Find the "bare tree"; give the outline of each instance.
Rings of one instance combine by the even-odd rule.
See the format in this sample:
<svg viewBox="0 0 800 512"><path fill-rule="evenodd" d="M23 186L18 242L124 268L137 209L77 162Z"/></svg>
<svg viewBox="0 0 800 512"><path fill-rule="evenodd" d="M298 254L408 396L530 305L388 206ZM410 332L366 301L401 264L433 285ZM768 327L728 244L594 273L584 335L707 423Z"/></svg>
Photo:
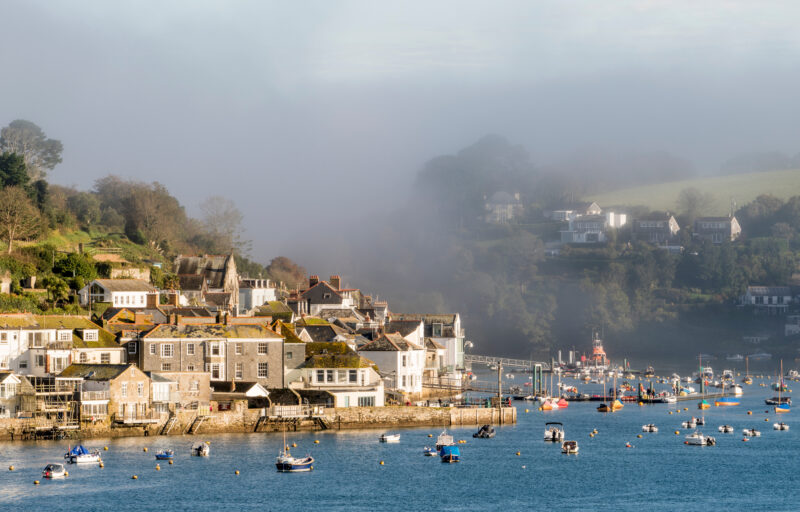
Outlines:
<svg viewBox="0 0 800 512"><path fill-rule="evenodd" d="M39 234L41 227L41 218L38 210L33 204L23 189L16 187L6 187L0 191L0 238L6 241L8 245L7 253L11 254L14 241L35 237Z"/></svg>
<svg viewBox="0 0 800 512"><path fill-rule="evenodd" d="M24 120L16 120L0 130L0 152L5 151L18 154L22 156L29 175L32 181L44 178L48 170L52 170L56 165L62 161L61 156L63 148L61 141L53 139L48 139L42 129L34 123Z"/></svg>
<svg viewBox="0 0 800 512"><path fill-rule="evenodd" d="M199 205L203 215L203 223L208 233L213 239L218 250L227 252L233 249L241 254L248 252L250 245L250 241L244 239L243 215L231 200L221 196L211 196Z"/></svg>

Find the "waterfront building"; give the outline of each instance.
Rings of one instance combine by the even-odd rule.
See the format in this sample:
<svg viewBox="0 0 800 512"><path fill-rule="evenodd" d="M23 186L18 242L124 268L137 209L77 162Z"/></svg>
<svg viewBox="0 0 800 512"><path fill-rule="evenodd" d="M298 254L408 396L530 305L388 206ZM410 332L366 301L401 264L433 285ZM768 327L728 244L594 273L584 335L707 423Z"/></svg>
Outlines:
<svg viewBox="0 0 800 512"><path fill-rule="evenodd" d="M388 333L360 348L358 353L368 358L376 363L386 383L387 388L415 397L422 392L422 383L426 357L425 348L409 341L399 333Z"/></svg>
<svg viewBox="0 0 800 512"><path fill-rule="evenodd" d="M744 307L751 308L756 314L780 315L785 314L788 310L789 305L792 301L791 287L785 286L748 286L744 295L740 296L740 305Z"/></svg>
<svg viewBox="0 0 800 512"><path fill-rule="evenodd" d="M464 365L464 343L465 335L459 314L397 314L391 313L391 321L423 321L424 337L429 338L445 348L443 375L449 378L460 378Z"/></svg>
<svg viewBox="0 0 800 512"><path fill-rule="evenodd" d="M28 380L23 376L7 370L0 372L0 418L14 418L26 411L33 411L33 388Z"/></svg>
<svg viewBox="0 0 800 512"><path fill-rule="evenodd" d="M109 417L113 422L131 425L155 423L160 419L160 415L151 411L151 378L133 364L70 364L58 378L79 380L81 421L90 421Z"/></svg>

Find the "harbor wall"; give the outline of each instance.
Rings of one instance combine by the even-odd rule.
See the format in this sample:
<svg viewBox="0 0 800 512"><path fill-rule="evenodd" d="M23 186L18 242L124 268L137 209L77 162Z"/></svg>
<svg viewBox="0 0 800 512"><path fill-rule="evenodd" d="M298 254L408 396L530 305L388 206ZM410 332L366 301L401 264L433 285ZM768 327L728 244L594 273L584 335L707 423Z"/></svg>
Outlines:
<svg viewBox="0 0 800 512"><path fill-rule="evenodd" d="M515 423L517 419L516 407L490 408L452 408L391 406L378 407L325 408L321 421L314 418L274 419L258 422L264 411L260 409L247 409L245 402L236 402L230 410L213 412L204 418L197 429L197 435L217 433L243 433L262 432L280 431L286 428L291 431L297 431L380 428L395 428L425 426L498 425ZM79 431L72 431L72 436L77 438L153 436L159 435L166 418L155 424L131 426L114 425L109 421L83 422ZM0 440L22 440L25 428L31 424L29 419L0 419ZM169 435L186 435L198 415L193 410L176 413L176 420L169 431Z"/></svg>

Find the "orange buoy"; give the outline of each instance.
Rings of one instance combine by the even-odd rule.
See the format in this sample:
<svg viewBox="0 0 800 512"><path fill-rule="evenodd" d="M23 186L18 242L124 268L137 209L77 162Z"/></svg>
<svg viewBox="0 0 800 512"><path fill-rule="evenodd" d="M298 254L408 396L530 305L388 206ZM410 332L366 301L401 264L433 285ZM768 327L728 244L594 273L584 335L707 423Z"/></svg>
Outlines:
<svg viewBox="0 0 800 512"><path fill-rule="evenodd" d="M235 472L235 475L239 475L240 473L239 469L238 471L237 469Z"/></svg>

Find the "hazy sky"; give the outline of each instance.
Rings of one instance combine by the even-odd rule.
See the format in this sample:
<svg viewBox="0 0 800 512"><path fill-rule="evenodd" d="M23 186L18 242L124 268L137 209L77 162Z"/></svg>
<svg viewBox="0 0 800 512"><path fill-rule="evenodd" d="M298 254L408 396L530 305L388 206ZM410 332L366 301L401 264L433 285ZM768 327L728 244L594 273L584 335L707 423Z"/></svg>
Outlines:
<svg viewBox="0 0 800 512"><path fill-rule="evenodd" d="M94 180L109 173L164 183L195 215L201 199L218 193L235 199L245 215L249 237L255 240L254 258L263 262L280 253L291 254L296 237L327 231L345 233L404 200L416 171L431 156L457 151L487 133L498 133L529 148L535 161L543 163L579 146L616 150L666 150L691 159L709 170L736 153L754 150L800 151L797 92L800 88L800 1L648 1L346 2L212 2L4 1L0 8L0 126L18 118L30 119L64 144L64 161L50 176L54 182L90 188Z"/></svg>

